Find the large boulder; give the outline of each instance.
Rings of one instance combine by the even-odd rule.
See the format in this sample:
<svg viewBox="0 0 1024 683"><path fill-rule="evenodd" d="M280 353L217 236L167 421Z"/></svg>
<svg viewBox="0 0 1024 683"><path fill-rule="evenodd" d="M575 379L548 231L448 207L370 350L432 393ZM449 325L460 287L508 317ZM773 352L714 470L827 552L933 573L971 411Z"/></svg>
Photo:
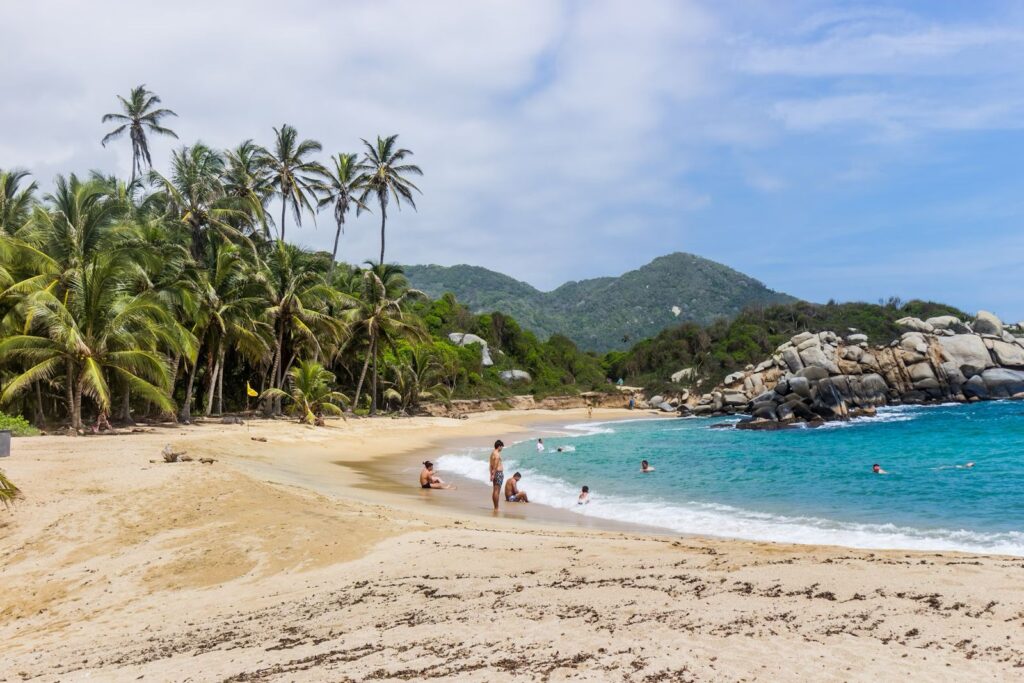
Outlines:
<svg viewBox="0 0 1024 683"><path fill-rule="evenodd" d="M931 334L934 330L933 325L918 318L914 317L905 317L895 321L895 324L905 330L913 332L927 333Z"/></svg>
<svg viewBox="0 0 1024 683"><path fill-rule="evenodd" d="M1011 343L1001 340L994 340L986 339L986 345L992 352L1000 365L1017 368L1024 368L1024 348L1016 343Z"/></svg>
<svg viewBox="0 0 1024 683"><path fill-rule="evenodd" d="M805 368L797 373L797 377L804 378L813 383L814 382L827 378L829 375L828 371L821 367L812 366Z"/></svg>
<svg viewBox="0 0 1024 683"><path fill-rule="evenodd" d="M806 331L793 336L790 341L794 346L798 346L802 343L808 340L816 337L816 335L810 332L806 332Z"/></svg>
<svg viewBox="0 0 1024 683"><path fill-rule="evenodd" d="M676 383L693 380L695 377L695 370L691 367L684 368L676 372L671 375L671 381Z"/></svg>
<svg viewBox="0 0 1024 683"><path fill-rule="evenodd" d="M962 391L965 397L969 399L989 399L989 391L980 373L968 379L962 386Z"/></svg>
<svg viewBox="0 0 1024 683"><path fill-rule="evenodd" d="M973 327L975 333L992 335L1001 337L1003 332L1003 324L1001 320L991 312L982 310L978 312Z"/></svg>
<svg viewBox="0 0 1024 683"><path fill-rule="evenodd" d="M922 362L909 366L908 370L910 377L916 388L918 383L927 380L935 380L935 375L930 364L926 362Z"/></svg>
<svg viewBox="0 0 1024 683"><path fill-rule="evenodd" d="M815 367L824 369L829 373L838 375L839 369L835 362L827 357L820 346L810 346L799 351L800 358L803 364L807 368Z"/></svg>
<svg viewBox="0 0 1024 683"><path fill-rule="evenodd" d="M922 334L918 332L909 332L902 335L900 341L900 347L901 349L923 355L927 353L928 346L927 342Z"/></svg>
<svg viewBox="0 0 1024 683"><path fill-rule="evenodd" d="M790 372L797 373L804 369L804 365L801 359L798 351L795 348L791 347L786 349L782 353L782 357L790 371Z"/></svg>
<svg viewBox="0 0 1024 683"><path fill-rule="evenodd" d="M727 375L723 381L723 385L727 386L741 382L746 374L742 371L738 371Z"/></svg>
<svg viewBox="0 0 1024 683"><path fill-rule="evenodd" d="M992 368L982 372L981 377L987 390L994 398L1007 398L1024 391L1024 371L1001 368Z"/></svg>
<svg viewBox="0 0 1024 683"><path fill-rule="evenodd" d="M488 344L484 339L474 334L454 332L449 334L449 338L451 342L459 346L468 346L474 344L478 344L482 346L481 357L482 366L488 367L492 366L493 362L490 356Z"/></svg>
<svg viewBox="0 0 1024 683"><path fill-rule="evenodd" d="M504 370L499 373L500 378L507 383L522 381L528 382L532 380L531 375L527 372L522 370L514 369L512 370Z"/></svg>
<svg viewBox="0 0 1024 683"><path fill-rule="evenodd" d="M965 377L971 377L986 369L994 366L990 353L982 338L974 334L960 334L951 336L937 337L938 342L942 349L944 357L956 364Z"/></svg>
<svg viewBox="0 0 1024 683"><path fill-rule="evenodd" d="M846 341L851 344L855 344L866 343L868 339L867 335L862 333L854 333L846 336Z"/></svg>
<svg viewBox="0 0 1024 683"><path fill-rule="evenodd" d="M957 333L966 333L970 331L966 325L955 316L949 315L928 318L925 322L931 325L936 330L948 330Z"/></svg>
<svg viewBox="0 0 1024 683"><path fill-rule="evenodd" d="M788 393L792 393L804 398L810 398L811 394L811 384L807 377L797 376L788 379Z"/></svg>

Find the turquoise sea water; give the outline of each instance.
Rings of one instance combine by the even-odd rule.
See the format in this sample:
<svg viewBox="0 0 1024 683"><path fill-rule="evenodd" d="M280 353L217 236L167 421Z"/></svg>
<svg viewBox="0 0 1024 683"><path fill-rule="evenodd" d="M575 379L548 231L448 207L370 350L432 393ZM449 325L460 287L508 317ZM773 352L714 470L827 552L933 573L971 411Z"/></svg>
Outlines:
<svg viewBox="0 0 1024 683"><path fill-rule="evenodd" d="M524 476L520 486L537 502L593 516L660 527L678 532L778 541L839 544L857 547L959 550L1024 555L1024 402L994 402L968 405L913 406L882 408L878 417L781 432L758 432L709 428L721 419L668 419L571 425L562 436L546 436L547 451L538 454L532 439L505 448L506 474L519 470ZM486 448L451 453L438 459L439 472L487 481ZM586 506L575 505L581 485L590 486L592 502ZM641 474L640 461L646 457L657 471ZM890 474L874 475L870 468L876 461ZM973 468L956 467L973 460ZM557 454L556 446L572 450Z"/></svg>

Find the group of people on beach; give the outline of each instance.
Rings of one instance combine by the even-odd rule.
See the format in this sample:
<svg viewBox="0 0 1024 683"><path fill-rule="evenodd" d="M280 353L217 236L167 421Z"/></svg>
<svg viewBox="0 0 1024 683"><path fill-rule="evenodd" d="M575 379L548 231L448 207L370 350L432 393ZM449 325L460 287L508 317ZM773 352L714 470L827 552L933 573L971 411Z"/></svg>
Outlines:
<svg viewBox="0 0 1024 683"><path fill-rule="evenodd" d="M509 503L529 503L529 495L518 487L523 475L516 471L506 482L502 454L505 445L501 439L495 441L489 460L489 480L492 485L492 501L494 509L498 510L502 498ZM434 471L434 464L430 461L425 461L419 479L421 489L455 489L454 485L444 482ZM590 486L583 485L577 501L580 506L590 503ZM655 472L655 468L645 459L641 463L641 473ZM538 452L543 452L544 448L542 439L538 439Z"/></svg>

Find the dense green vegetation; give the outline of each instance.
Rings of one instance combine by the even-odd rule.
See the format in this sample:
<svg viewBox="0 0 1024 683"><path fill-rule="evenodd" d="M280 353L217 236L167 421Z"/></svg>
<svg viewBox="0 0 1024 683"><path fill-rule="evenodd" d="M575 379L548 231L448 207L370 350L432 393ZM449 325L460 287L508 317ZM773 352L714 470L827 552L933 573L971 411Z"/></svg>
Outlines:
<svg viewBox="0 0 1024 683"><path fill-rule="evenodd" d="M731 318L747 308L795 301L792 297L772 291L759 282L728 267L694 255L676 253L658 258L643 267L616 277L606 277L567 283L550 292L541 292L527 284L483 268L468 266L406 266L406 273L413 285L434 297L451 291L475 312L501 310L513 316L542 339L559 333L573 340L582 348L603 352L614 349L625 350L638 341L684 321L708 325L721 318Z"/></svg>
<svg viewBox="0 0 1024 683"><path fill-rule="evenodd" d="M119 125L102 139L105 145L127 135L132 145L132 176L128 181L98 172L57 176L50 192L43 194L26 170L0 170L0 404L38 424L65 423L78 430L141 417L182 419L257 406L269 414L291 413L311 423L340 410L414 409L420 401L471 396L579 391L603 384L600 361L561 336L542 341L502 314L474 315L449 296L433 302L409 286L401 268L383 263L387 212L412 202L417 188L408 178L422 173L393 135L363 142L363 154L332 154L330 170L316 159L323 147L286 124L274 129L269 148L249 140L222 152L198 142L175 149L166 170L153 169L147 135L178 136L163 121L176 115L141 85L120 101L122 111L103 118ZM297 227L318 208L332 211L339 235L351 210L380 213L381 262L359 267L335 263L334 254L308 252L285 242L284 222L290 211ZM446 337L452 331L477 333L490 343L495 367L482 367L480 349L455 346ZM533 379L510 386L498 377L504 369L526 370Z"/></svg>
<svg viewBox="0 0 1024 683"><path fill-rule="evenodd" d="M829 302L823 305L802 302L746 310L732 320L720 320L707 327L689 323L666 330L652 338L640 342L627 352L611 352L605 356L605 369L610 377L621 377L631 384L640 384L652 389L667 388L671 375L682 368L695 368L694 382L685 384L703 390L715 385L728 374L749 364L756 364L770 356L777 347L799 332L831 330L844 335L856 331L866 334L872 343L887 343L901 335L896 320L906 316L923 318L951 314L963 320L969 318L965 313L947 305L914 300L904 303L896 298L883 304Z"/></svg>

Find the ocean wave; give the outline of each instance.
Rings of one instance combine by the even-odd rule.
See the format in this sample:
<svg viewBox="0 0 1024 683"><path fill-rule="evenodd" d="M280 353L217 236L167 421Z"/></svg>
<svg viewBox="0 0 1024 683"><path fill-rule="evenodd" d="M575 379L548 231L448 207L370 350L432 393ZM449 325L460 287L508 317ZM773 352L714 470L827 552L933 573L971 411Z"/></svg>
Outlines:
<svg viewBox="0 0 1024 683"><path fill-rule="evenodd" d="M1024 555L1024 532L983 533L962 529L921 529L891 524L854 523L811 517L784 516L752 511L721 504L690 502L682 504L656 500L642 500L604 494L598 490L591 490L591 502L584 506L577 505L580 486L535 471L512 459L506 459L505 472L520 471L524 477L523 488L534 502L596 518L664 529L678 533L736 538L759 541L842 546L867 549L900 549L930 551L956 551ZM486 484L488 479L488 462L467 454L448 454L437 459L439 470Z"/></svg>

